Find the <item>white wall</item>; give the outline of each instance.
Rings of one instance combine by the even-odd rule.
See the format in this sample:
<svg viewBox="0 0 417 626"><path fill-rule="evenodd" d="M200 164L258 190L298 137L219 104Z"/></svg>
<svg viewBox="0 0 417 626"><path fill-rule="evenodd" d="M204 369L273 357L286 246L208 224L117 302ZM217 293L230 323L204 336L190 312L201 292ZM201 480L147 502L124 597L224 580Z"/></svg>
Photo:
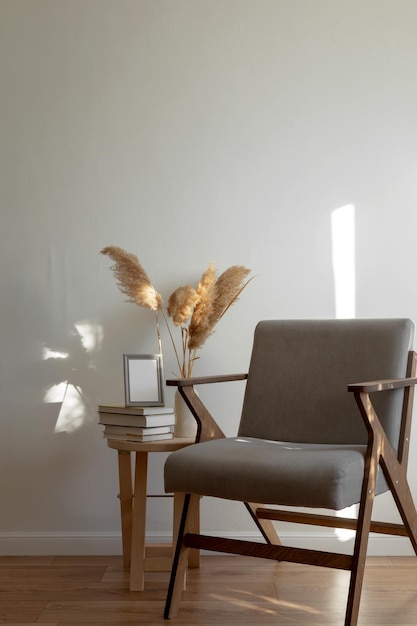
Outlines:
<svg viewBox="0 0 417 626"><path fill-rule="evenodd" d="M415 238L417 219L417 84L416 3L412 0L72 0L0 0L1 159L1 253L0 492L0 548L3 553L119 552L120 548L116 453L107 448L97 423L96 404L123 401L122 353L156 351L153 314L125 302L99 249L116 244L138 255L158 290L166 297L178 285L196 282L211 260L222 270L233 264L247 265L256 277L204 347L196 374L225 373L246 370L255 322L262 318L332 317L336 316L330 219L334 210L351 203L355 208L356 316L409 316L417 321L417 292L414 288ZM228 435L236 432L242 388L235 382L228 397L225 388L200 390ZM235 521L242 536L253 530L241 509L208 503L206 530L231 530ZM151 502L148 531L154 537L170 534L169 505ZM161 489L162 454L151 459L152 490ZM404 545L383 540L374 550L400 552ZM417 461L411 458L410 482L417 497ZM394 507L387 497L378 510L395 520ZM166 342L165 373L169 376L175 364ZM46 349L68 355L67 359L44 358Z"/></svg>

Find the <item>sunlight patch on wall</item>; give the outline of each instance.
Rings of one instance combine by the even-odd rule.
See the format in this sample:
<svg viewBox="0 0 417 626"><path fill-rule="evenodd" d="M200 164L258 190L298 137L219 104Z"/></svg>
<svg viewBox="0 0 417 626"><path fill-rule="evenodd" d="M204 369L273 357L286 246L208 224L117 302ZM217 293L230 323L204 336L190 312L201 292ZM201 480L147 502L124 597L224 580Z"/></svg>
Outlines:
<svg viewBox="0 0 417 626"><path fill-rule="evenodd" d="M354 530L338 528L334 531L336 535L341 542L346 542L352 539L354 539L356 534ZM347 508L336 512L336 517L357 518L358 508L357 504L352 506Z"/></svg>
<svg viewBox="0 0 417 626"><path fill-rule="evenodd" d="M352 204L348 204L333 211L331 215L332 249L332 254L334 277L336 318L341 319L354 318L356 314L356 288L355 265L355 206Z"/></svg>
<svg viewBox="0 0 417 626"><path fill-rule="evenodd" d="M86 408L81 389L67 380L50 386L46 391L44 395L44 403L56 403L61 404L54 432L73 432L83 425L86 414Z"/></svg>
<svg viewBox="0 0 417 626"><path fill-rule="evenodd" d="M63 432L71 433L82 427L86 420L88 399L85 388L87 385L87 393L91 372L95 370L94 356L101 348L103 337L103 327L95 322L81 321L74 324L74 332L75 342L71 351L65 351L44 346L42 356L43 360L48 362L54 382L46 390L43 398L45 403L56 403L61 404L54 432Z"/></svg>
<svg viewBox="0 0 417 626"><path fill-rule="evenodd" d="M100 348L102 343L103 337L103 329L101 325L94 323L83 321L84 322L79 322L74 325L80 337L82 345L87 352L92 352Z"/></svg>
<svg viewBox="0 0 417 626"><path fill-rule="evenodd" d="M43 347L43 360L54 359L65 359L69 357L68 353L62 352L54 351L47 347Z"/></svg>
<svg viewBox="0 0 417 626"><path fill-rule="evenodd" d="M71 384L67 384L61 407L54 430L55 433L62 432L70 433L75 431L84 424L86 415L85 404L81 389Z"/></svg>
<svg viewBox="0 0 417 626"><path fill-rule="evenodd" d="M59 403L64 401L67 385L67 381L63 382L57 384L51 385L46 391L44 395L44 403Z"/></svg>

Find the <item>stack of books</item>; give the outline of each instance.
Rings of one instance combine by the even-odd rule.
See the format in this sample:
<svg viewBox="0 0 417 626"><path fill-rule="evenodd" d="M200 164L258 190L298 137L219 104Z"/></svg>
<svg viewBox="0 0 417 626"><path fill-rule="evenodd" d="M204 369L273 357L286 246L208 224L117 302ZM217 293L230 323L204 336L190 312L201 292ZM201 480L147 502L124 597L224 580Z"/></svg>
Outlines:
<svg viewBox="0 0 417 626"><path fill-rule="evenodd" d="M160 407L148 407L134 406L126 407L122 405L99 405L98 409L99 417L99 424L104 425L103 437L108 439L129 441L144 442L172 439L175 422L175 415L174 408L162 406Z"/></svg>

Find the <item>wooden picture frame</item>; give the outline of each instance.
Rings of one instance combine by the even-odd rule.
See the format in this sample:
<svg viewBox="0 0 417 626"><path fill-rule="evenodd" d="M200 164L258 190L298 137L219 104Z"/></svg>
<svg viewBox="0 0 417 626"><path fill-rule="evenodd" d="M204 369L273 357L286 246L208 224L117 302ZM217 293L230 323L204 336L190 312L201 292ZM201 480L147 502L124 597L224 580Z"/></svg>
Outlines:
<svg viewBox="0 0 417 626"><path fill-rule="evenodd" d="M164 402L162 382L162 354L123 354L124 372L125 406L163 406Z"/></svg>

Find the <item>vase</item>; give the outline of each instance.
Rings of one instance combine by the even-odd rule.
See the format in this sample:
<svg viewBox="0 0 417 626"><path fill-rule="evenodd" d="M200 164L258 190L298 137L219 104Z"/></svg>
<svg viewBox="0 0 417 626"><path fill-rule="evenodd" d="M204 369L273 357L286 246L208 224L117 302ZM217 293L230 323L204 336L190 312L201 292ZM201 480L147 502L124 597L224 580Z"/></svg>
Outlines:
<svg viewBox="0 0 417 626"><path fill-rule="evenodd" d="M195 438L197 434L197 422L187 405L185 401L178 390L176 390L174 399L175 415L176 415L174 433L175 437L188 438Z"/></svg>

